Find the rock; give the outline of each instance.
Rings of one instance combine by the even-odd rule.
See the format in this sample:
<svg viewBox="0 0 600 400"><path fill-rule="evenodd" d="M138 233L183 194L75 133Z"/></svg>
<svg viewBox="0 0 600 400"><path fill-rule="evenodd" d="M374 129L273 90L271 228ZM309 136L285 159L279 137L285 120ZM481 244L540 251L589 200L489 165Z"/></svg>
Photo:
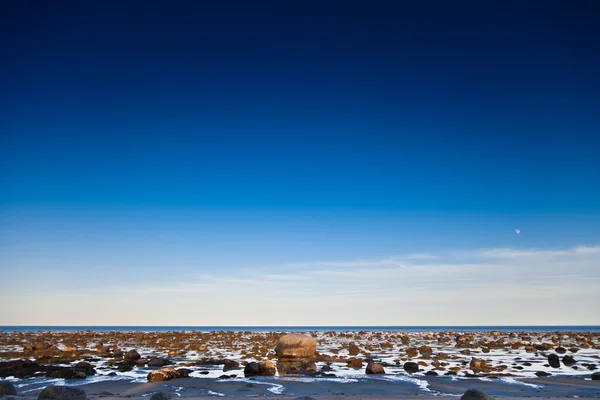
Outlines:
<svg viewBox="0 0 600 400"><path fill-rule="evenodd" d="M246 365L244 369L244 373L245 377L257 376L260 374L259 363L257 362L251 362Z"/></svg>
<svg viewBox="0 0 600 400"><path fill-rule="evenodd" d="M13 376L20 379L25 378L31 377L41 371L41 367L38 363L28 360L12 360L14 361L0 362L0 378L4 377Z"/></svg>
<svg viewBox="0 0 600 400"><path fill-rule="evenodd" d="M151 371L147 376L148 381L152 382L165 381L172 379L171 375L166 371L162 370L154 370L156 371Z"/></svg>
<svg viewBox="0 0 600 400"><path fill-rule="evenodd" d="M45 342L37 342L33 344L32 345L33 349L37 351L50 349L51 345Z"/></svg>
<svg viewBox="0 0 600 400"><path fill-rule="evenodd" d="M413 362L408 362L404 363L403 367L405 371L410 373L414 373L419 371L419 366L417 363Z"/></svg>
<svg viewBox="0 0 600 400"><path fill-rule="evenodd" d="M150 400L171 400L172 397L170 393L164 392L161 391L154 394L150 397Z"/></svg>
<svg viewBox="0 0 600 400"><path fill-rule="evenodd" d="M557 355L553 353L547 356L549 365L553 368L559 368L560 366L560 361L558 355Z"/></svg>
<svg viewBox="0 0 600 400"><path fill-rule="evenodd" d="M309 336L300 334L294 334L289 334L282 336L278 341L275 350L278 357L301 358L310 358L314 356L316 351L316 340Z"/></svg>
<svg viewBox="0 0 600 400"><path fill-rule="evenodd" d="M596 372L592 374L591 377L592 380L600 381L600 372Z"/></svg>
<svg viewBox="0 0 600 400"><path fill-rule="evenodd" d="M55 378L68 379L81 379L86 378L87 374L86 370L73 367L46 366L42 369L47 377Z"/></svg>
<svg viewBox="0 0 600 400"><path fill-rule="evenodd" d="M133 370L133 366L131 365L126 364L122 364L117 367L118 371L123 372L127 372Z"/></svg>
<svg viewBox="0 0 600 400"><path fill-rule="evenodd" d="M170 380L171 379L179 378L180 376L177 370L173 368L164 368L160 371L162 371L166 373L170 376Z"/></svg>
<svg viewBox="0 0 600 400"><path fill-rule="evenodd" d="M124 354L124 359L127 360L136 361L140 359L141 357L139 353L135 350L131 350L125 353Z"/></svg>
<svg viewBox="0 0 600 400"><path fill-rule="evenodd" d="M270 361L263 361L259 363L259 375L262 376L274 376L276 373L277 369L275 365Z"/></svg>
<svg viewBox="0 0 600 400"><path fill-rule="evenodd" d="M551 374L544 371L537 371L536 370L535 375L539 377L544 377L551 376Z"/></svg>
<svg viewBox="0 0 600 400"><path fill-rule="evenodd" d="M469 389L462 395L460 400L494 400L494 397L488 395L478 390L473 389Z"/></svg>
<svg viewBox="0 0 600 400"><path fill-rule="evenodd" d="M0 396L16 396L17 394L16 389L14 388L13 384L7 381L0 381Z"/></svg>
<svg viewBox="0 0 600 400"><path fill-rule="evenodd" d="M66 386L48 386L42 390L38 396L38 400L86 400L87 396L85 391L81 389L76 387Z"/></svg>
<svg viewBox="0 0 600 400"><path fill-rule="evenodd" d="M413 357L417 357L418 355L418 350L415 348L408 348L406 351L407 355L412 358Z"/></svg>
<svg viewBox="0 0 600 400"><path fill-rule="evenodd" d="M226 372L234 369L238 369L240 366L239 362L238 362L234 360L229 360L227 359L223 361L223 372Z"/></svg>
<svg viewBox="0 0 600 400"><path fill-rule="evenodd" d="M577 363L573 357L574 356L566 355L564 357L563 355L562 361L565 366L571 366Z"/></svg>
<svg viewBox="0 0 600 400"><path fill-rule="evenodd" d="M352 341L349 345L349 355L353 356L358 355L361 351L359 347L353 342Z"/></svg>
<svg viewBox="0 0 600 400"><path fill-rule="evenodd" d="M290 375L295 376L311 375L315 373L317 369L316 365L314 362L307 360L296 360L294 361L278 361L277 366L277 370L280 376Z"/></svg>
<svg viewBox="0 0 600 400"><path fill-rule="evenodd" d="M149 368L150 367L162 367L169 364L169 360L167 360L163 358L160 358L156 357L158 358L153 358L149 360L147 364Z"/></svg>
<svg viewBox="0 0 600 400"><path fill-rule="evenodd" d="M183 368L178 368L177 370L176 368L177 378L187 378L192 371L191 369Z"/></svg>
<svg viewBox="0 0 600 400"><path fill-rule="evenodd" d="M365 371L366 374L385 374L385 371L382 365L378 363L369 363L366 368Z"/></svg>
<svg viewBox="0 0 600 400"><path fill-rule="evenodd" d="M427 346L424 345L419 348L419 352L423 355L427 354L431 354L433 351L431 347Z"/></svg>
<svg viewBox="0 0 600 400"><path fill-rule="evenodd" d="M348 367L355 368L362 368L363 364L363 363L362 359L358 358L352 358L348 360L347 365Z"/></svg>
<svg viewBox="0 0 600 400"><path fill-rule="evenodd" d="M426 372L425 375L430 376L438 376L438 373L436 371L430 370Z"/></svg>
<svg viewBox="0 0 600 400"><path fill-rule="evenodd" d="M555 352L559 354L562 354L566 353L567 350L564 347L560 346L555 349Z"/></svg>
<svg viewBox="0 0 600 400"><path fill-rule="evenodd" d="M486 361L485 360L473 358L470 363L469 367L474 373L485 372L485 373L489 372L489 367Z"/></svg>

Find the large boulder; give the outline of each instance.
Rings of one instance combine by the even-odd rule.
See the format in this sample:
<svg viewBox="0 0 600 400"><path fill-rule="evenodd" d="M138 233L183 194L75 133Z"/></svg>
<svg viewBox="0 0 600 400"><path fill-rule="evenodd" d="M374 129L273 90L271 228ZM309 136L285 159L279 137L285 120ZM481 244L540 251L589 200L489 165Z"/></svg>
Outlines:
<svg viewBox="0 0 600 400"><path fill-rule="evenodd" d="M17 394L16 390L12 384L13 383L11 383L7 381L0 381L0 396L16 396Z"/></svg>
<svg viewBox="0 0 600 400"><path fill-rule="evenodd" d="M257 362L250 362L245 366L244 371L244 376L247 377L258 376L260 373L259 363Z"/></svg>
<svg viewBox="0 0 600 400"><path fill-rule="evenodd" d="M40 392L38 396L38 400L86 400L87 398L86 392L80 388L68 386L48 386Z"/></svg>
<svg viewBox="0 0 600 400"><path fill-rule="evenodd" d="M469 389L462 395L460 400L494 400L494 397L488 395L478 390L473 389Z"/></svg>
<svg viewBox="0 0 600 400"><path fill-rule="evenodd" d="M277 369L274 363L270 361L263 361L258 364L259 375L262 376L273 376L277 373Z"/></svg>
<svg viewBox="0 0 600 400"><path fill-rule="evenodd" d="M316 340L309 336L295 333L282 336L278 341L275 350L278 357L291 358L310 358L314 356L316 351Z"/></svg>
<svg viewBox="0 0 600 400"><path fill-rule="evenodd" d="M600 381L600 372L596 372L591 375L591 379L596 381Z"/></svg>
<svg viewBox="0 0 600 400"><path fill-rule="evenodd" d="M261 376L274 376L277 371L277 367L270 361L263 361L261 362L251 362L246 365L244 369L244 377Z"/></svg>
<svg viewBox="0 0 600 400"><path fill-rule="evenodd" d="M366 368L365 371L366 374L385 374L385 371L382 365L378 363L369 363Z"/></svg>
<svg viewBox="0 0 600 400"><path fill-rule="evenodd" d="M169 371L173 368L165 368L163 369L158 369L155 371L150 371L148 374L147 378L149 382L158 382L167 381L177 377L177 372Z"/></svg>
<svg viewBox="0 0 600 400"><path fill-rule="evenodd" d="M558 355L553 353L549 355L548 356L548 361L549 365L553 368L559 368L560 366L560 360Z"/></svg>
<svg viewBox="0 0 600 400"><path fill-rule="evenodd" d="M141 357L139 353L135 350L134 349L124 353L124 358L125 360L136 361L140 359Z"/></svg>
<svg viewBox="0 0 600 400"><path fill-rule="evenodd" d="M403 366L404 370L409 373L414 373L419 372L419 365L415 362L406 362Z"/></svg>

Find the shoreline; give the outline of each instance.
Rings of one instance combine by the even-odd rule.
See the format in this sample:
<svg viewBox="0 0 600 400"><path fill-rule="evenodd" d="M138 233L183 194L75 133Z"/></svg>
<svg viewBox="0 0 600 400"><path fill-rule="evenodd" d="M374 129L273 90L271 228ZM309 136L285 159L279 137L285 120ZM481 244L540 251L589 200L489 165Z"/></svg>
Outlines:
<svg viewBox="0 0 600 400"><path fill-rule="evenodd" d="M600 332L518 332L484 331L472 332L332 331L306 332L317 344L313 356L299 364L279 358L274 350L282 332L218 331L203 332L171 331L136 332L102 331L0 331L0 379L9 380L25 398L30 398L50 384L81 386L93 397L97 393L108 392L119 398L131 396L144 398L157 391L166 391L177 397L197 398L226 396L231 397L339 396L432 397L462 395L467 389L474 388L498 397L559 397L563 396L600 397L600 381L590 380L600 365ZM245 366L252 362L271 363L275 376L245 377ZM148 382L148 374L163 369L179 372L163 382ZM380 364L386 374L366 375L365 367L370 363Z"/></svg>

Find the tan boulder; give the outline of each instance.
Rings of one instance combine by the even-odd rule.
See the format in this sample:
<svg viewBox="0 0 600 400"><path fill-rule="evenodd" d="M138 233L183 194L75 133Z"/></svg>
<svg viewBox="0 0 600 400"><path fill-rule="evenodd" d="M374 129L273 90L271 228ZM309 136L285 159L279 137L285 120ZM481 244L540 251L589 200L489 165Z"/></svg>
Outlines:
<svg viewBox="0 0 600 400"><path fill-rule="evenodd" d="M295 333L282 336L278 341L275 350L278 357L301 358L310 358L314 356L316 351L316 340L309 336Z"/></svg>

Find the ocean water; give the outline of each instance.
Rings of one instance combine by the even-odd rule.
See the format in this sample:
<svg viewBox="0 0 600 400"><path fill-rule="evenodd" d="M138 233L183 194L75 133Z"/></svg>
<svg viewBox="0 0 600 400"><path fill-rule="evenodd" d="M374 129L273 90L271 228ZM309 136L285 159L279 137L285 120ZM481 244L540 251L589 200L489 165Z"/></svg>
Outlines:
<svg viewBox="0 0 600 400"><path fill-rule="evenodd" d="M0 326L0 331L8 332L45 331L62 331L66 332L87 331L110 332L114 331L125 332L168 332L187 331L208 332L212 331L259 332L303 332L328 331L343 332L347 331L388 332L392 331L405 332L432 332L455 331L463 332L478 331L523 332L600 332L600 325L569 325L525 326L518 325L514 326Z"/></svg>

